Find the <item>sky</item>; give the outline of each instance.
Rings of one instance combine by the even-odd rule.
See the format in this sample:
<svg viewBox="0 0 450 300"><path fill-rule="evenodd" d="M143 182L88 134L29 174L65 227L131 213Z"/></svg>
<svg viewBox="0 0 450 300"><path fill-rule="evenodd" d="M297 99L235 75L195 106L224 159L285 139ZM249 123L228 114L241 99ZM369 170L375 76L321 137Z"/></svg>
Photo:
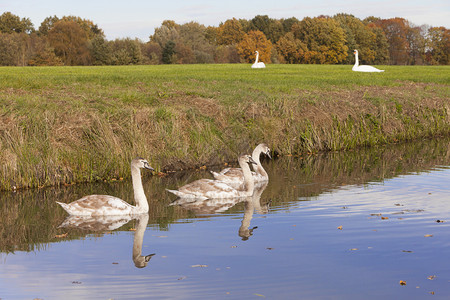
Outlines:
<svg viewBox="0 0 450 300"><path fill-rule="evenodd" d="M416 25L426 24L434 27L443 26L450 29L450 0L361 0L357 1L313 0L224 0L220 1L206 0L81 0L74 1L58 0L0 0L0 13L9 12L22 18L29 18L37 30L45 17L54 16L60 17L72 15L93 21L103 30L107 39L112 40L119 38L138 38L145 42L149 41L149 36L153 34L155 28L160 26L164 20L173 20L179 24L195 21L206 26L217 26L228 19L233 18L250 20L257 15L267 15L271 18L277 19L295 17L300 20L306 17L315 17L321 15L327 15L332 16L338 13L347 13L361 19L371 16L379 17L384 19L396 17L402 17Z"/></svg>

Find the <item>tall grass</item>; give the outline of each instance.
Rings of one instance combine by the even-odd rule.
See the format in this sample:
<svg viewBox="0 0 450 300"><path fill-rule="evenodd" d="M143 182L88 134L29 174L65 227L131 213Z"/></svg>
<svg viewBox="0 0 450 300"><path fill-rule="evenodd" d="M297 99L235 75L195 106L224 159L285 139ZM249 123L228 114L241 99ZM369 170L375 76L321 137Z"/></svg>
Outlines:
<svg viewBox="0 0 450 300"><path fill-rule="evenodd" d="M450 133L449 98L450 68L445 66L435 67L385 67L386 72L379 74L352 73L350 66L288 65L270 65L265 69L253 70L247 65L163 65L157 66L0 68L0 134L1 148L0 189L9 189L79 182L89 182L129 176L129 161L138 155L147 157L155 168L160 171L183 169L234 160L240 152L248 152L263 140L280 153L295 153L347 149Z"/></svg>

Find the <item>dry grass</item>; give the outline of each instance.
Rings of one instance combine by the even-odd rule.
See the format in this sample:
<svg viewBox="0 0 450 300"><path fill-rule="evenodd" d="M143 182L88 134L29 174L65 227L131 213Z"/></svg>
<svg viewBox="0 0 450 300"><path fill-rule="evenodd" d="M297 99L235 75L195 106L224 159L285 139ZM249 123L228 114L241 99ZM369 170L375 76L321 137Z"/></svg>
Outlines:
<svg viewBox="0 0 450 300"><path fill-rule="evenodd" d="M137 155L146 157L158 171L178 170L234 160L239 153L250 151L263 140L279 153L289 154L348 149L428 136L448 134L450 130L449 109L449 88L436 77L435 82L407 80L400 81L379 76L369 76L363 80L339 66L328 66L326 70L334 75L317 78L313 75L290 73L292 66L273 66L272 73L253 73L239 66L175 66L167 72L166 66L152 67L94 68L14 68L14 74L7 76L8 68L0 70L6 78L0 87L0 134L1 148L0 189L8 189L88 182L129 176L129 161ZM28 84L17 82L19 76L32 79ZM420 75L424 69L418 69L416 78ZM317 66L322 72L324 66Z"/></svg>

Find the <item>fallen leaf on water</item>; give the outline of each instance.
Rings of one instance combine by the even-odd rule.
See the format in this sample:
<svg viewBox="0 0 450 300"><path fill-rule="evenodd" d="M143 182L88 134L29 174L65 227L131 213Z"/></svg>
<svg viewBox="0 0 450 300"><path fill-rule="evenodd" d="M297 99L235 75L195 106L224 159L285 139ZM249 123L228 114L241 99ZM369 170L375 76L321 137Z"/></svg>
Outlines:
<svg viewBox="0 0 450 300"><path fill-rule="evenodd" d="M427 277L427 279L432 280L434 280L436 277L436 275L431 275Z"/></svg>
<svg viewBox="0 0 450 300"><path fill-rule="evenodd" d="M196 265L191 265L192 268L203 267L201 268L208 267L208 265L202 265L198 264Z"/></svg>
<svg viewBox="0 0 450 300"><path fill-rule="evenodd" d="M382 216L382 214L380 213L373 213L369 215L373 216Z"/></svg>
<svg viewBox="0 0 450 300"><path fill-rule="evenodd" d="M406 285L406 281L400 280L399 284L403 286L405 286Z"/></svg>
<svg viewBox="0 0 450 300"><path fill-rule="evenodd" d="M237 248L237 246L236 245L232 245L231 248Z"/></svg>
<svg viewBox="0 0 450 300"><path fill-rule="evenodd" d="M337 229L342 230L343 228L342 224L341 226L338 226Z"/></svg>
<svg viewBox="0 0 450 300"><path fill-rule="evenodd" d="M402 252L409 253L413 253L413 251L409 250L402 250Z"/></svg>
<svg viewBox="0 0 450 300"><path fill-rule="evenodd" d="M136 228L130 228L129 231L136 231Z"/></svg>
<svg viewBox="0 0 450 300"><path fill-rule="evenodd" d="M254 295L261 297L266 298L264 295L255 293Z"/></svg>
<svg viewBox="0 0 450 300"><path fill-rule="evenodd" d="M269 247L265 248L268 250L273 250L275 248Z"/></svg>
<svg viewBox="0 0 450 300"><path fill-rule="evenodd" d="M434 293L436 292L432 291L430 292L429 293L429 294L434 295L436 294Z"/></svg>
<svg viewBox="0 0 450 300"><path fill-rule="evenodd" d="M83 282L77 281L72 281L72 284L80 284Z"/></svg>
<svg viewBox="0 0 450 300"><path fill-rule="evenodd" d="M180 277L176 280L182 280L188 278L185 276L181 276L183 277Z"/></svg>
<svg viewBox="0 0 450 300"><path fill-rule="evenodd" d="M350 251L357 251L359 249L357 248L351 248Z"/></svg>
<svg viewBox="0 0 450 300"><path fill-rule="evenodd" d="M431 234L428 234L424 235L424 237L433 237L433 235Z"/></svg>
<svg viewBox="0 0 450 300"><path fill-rule="evenodd" d="M381 217L382 220L386 220L390 218L387 217Z"/></svg>
<svg viewBox="0 0 450 300"><path fill-rule="evenodd" d="M116 265L120 264L118 262L113 262L112 264Z"/></svg>
<svg viewBox="0 0 450 300"><path fill-rule="evenodd" d="M69 234L67 233L63 233L65 234L55 235L55 238L63 238L67 236Z"/></svg>
<svg viewBox="0 0 450 300"><path fill-rule="evenodd" d="M437 223L442 223L446 221L443 220L436 220Z"/></svg>

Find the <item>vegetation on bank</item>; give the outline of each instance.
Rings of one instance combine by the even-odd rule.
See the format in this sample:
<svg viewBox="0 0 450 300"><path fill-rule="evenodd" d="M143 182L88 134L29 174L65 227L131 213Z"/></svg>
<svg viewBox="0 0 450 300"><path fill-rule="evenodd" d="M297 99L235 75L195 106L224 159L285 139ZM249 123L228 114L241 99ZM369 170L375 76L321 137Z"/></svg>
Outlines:
<svg viewBox="0 0 450 300"><path fill-rule="evenodd" d="M450 131L449 100L450 68L445 66L435 67L384 67L387 72L378 74L355 73L347 66L303 65L272 65L267 69L253 70L243 65L170 65L148 66L0 68L0 132L1 150L0 187L7 190L22 188L126 178L130 176L129 163L136 155L146 157L157 170L163 172L233 161L240 152L250 152L256 144L265 141L278 153L289 154L348 149L437 135L448 135Z"/></svg>

